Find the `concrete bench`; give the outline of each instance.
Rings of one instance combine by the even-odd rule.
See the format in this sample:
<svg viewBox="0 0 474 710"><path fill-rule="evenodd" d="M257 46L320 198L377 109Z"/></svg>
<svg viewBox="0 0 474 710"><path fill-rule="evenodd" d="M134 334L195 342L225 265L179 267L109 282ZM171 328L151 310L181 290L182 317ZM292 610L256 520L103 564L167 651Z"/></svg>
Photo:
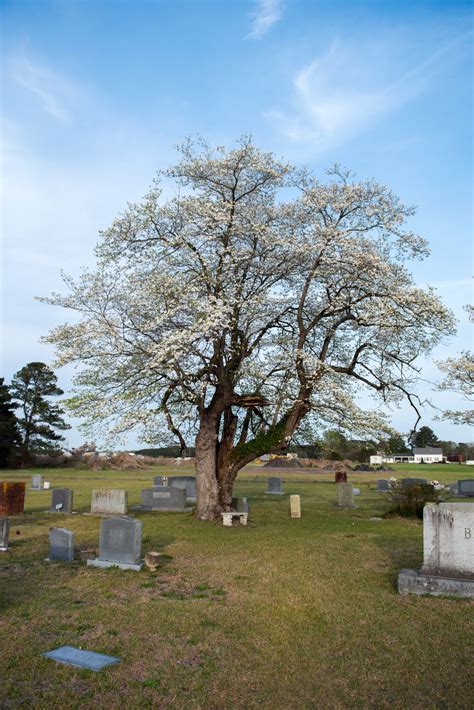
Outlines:
<svg viewBox="0 0 474 710"><path fill-rule="evenodd" d="M221 514L223 521L223 525L231 528L233 519L234 518L238 517L241 524L246 526L248 521L248 513L244 512L231 511L229 512L222 512Z"/></svg>

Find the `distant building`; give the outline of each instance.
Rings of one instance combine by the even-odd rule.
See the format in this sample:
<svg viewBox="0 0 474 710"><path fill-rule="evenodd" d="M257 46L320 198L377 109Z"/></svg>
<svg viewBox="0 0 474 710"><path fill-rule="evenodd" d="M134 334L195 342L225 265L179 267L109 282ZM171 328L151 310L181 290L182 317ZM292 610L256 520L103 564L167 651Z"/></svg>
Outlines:
<svg viewBox="0 0 474 710"><path fill-rule="evenodd" d="M426 447L422 448L414 448L412 453L396 453L385 455L378 454L370 457L370 465L380 465L386 463L412 463L419 464L423 462L426 463L441 463L444 459L442 449L434 447Z"/></svg>

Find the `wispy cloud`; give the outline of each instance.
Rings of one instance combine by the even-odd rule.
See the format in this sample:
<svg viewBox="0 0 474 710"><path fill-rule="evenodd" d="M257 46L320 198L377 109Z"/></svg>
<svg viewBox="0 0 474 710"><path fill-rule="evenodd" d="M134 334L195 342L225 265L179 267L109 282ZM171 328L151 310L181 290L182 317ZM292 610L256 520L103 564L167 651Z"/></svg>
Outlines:
<svg viewBox="0 0 474 710"><path fill-rule="evenodd" d="M58 121L64 122L69 120L80 101L82 92L77 85L65 77L53 71L45 65L34 61L26 56L17 56L12 59L10 63L12 77L17 84L33 96L45 112Z"/></svg>
<svg viewBox="0 0 474 710"><path fill-rule="evenodd" d="M465 35L443 46L426 58L414 62L410 67L403 57L394 62L394 43L385 38L383 43L370 43L365 49L360 42L352 44L335 41L326 52L301 68L293 79L293 101L289 110L268 110L264 115L274 123L282 134L291 141L311 144L316 151L322 151L340 144L372 126L382 118L416 97L428 86L433 75L448 56L452 59L453 48L464 43ZM397 78L390 78L394 66L399 72ZM388 69L390 62L393 68Z"/></svg>
<svg viewBox="0 0 474 710"><path fill-rule="evenodd" d="M262 38L270 29L273 25L281 19L283 12L283 4L281 0L256 0L256 6L252 15L252 20L250 32L246 37L257 40Z"/></svg>

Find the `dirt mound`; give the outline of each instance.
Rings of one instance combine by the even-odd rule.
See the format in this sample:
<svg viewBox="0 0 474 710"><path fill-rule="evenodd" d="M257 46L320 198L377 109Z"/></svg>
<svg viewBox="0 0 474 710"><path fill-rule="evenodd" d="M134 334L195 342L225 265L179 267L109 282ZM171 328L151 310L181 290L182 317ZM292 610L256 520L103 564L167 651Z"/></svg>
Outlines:
<svg viewBox="0 0 474 710"><path fill-rule="evenodd" d="M276 468L286 468L284 469L293 468L301 468L298 460L293 459L279 458L275 458L265 463L263 467Z"/></svg>

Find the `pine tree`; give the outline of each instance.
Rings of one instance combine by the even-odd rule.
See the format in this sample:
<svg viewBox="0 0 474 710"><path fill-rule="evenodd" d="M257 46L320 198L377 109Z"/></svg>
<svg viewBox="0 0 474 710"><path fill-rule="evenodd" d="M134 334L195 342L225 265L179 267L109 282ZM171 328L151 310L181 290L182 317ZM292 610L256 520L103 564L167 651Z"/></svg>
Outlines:
<svg viewBox="0 0 474 710"><path fill-rule="evenodd" d="M48 366L40 362L31 362L24 367L12 378L11 394L19 403L20 416L18 422L22 437L22 463L28 462L34 454L52 454L59 453L60 449L57 444L65 439L56 430L64 431L71 427L63 421L62 417L64 413L60 407L51 403L47 398L63 395L63 390L56 385L57 378Z"/></svg>
<svg viewBox="0 0 474 710"><path fill-rule="evenodd" d="M15 409L19 406L12 402L12 398L8 386L4 384L4 378L0 378L0 468L8 468L12 463L15 453L19 452L21 442L21 438L15 413Z"/></svg>
<svg viewBox="0 0 474 710"><path fill-rule="evenodd" d="M436 435L431 428L424 426L418 431L412 431L408 439L411 446L415 448L423 448L433 446L437 446L439 443L438 439Z"/></svg>

